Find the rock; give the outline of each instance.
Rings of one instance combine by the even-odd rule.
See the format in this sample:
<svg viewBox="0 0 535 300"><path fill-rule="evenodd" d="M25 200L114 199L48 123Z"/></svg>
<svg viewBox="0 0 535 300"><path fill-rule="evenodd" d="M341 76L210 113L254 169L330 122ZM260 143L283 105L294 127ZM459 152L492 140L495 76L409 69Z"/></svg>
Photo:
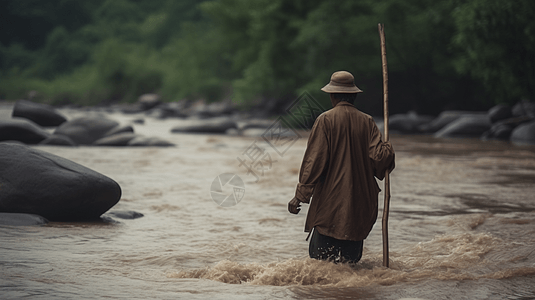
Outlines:
<svg viewBox="0 0 535 300"><path fill-rule="evenodd" d="M511 142L521 145L535 145L535 121L530 121L532 122L522 124L515 128L512 133L511 136Z"/></svg>
<svg viewBox="0 0 535 300"><path fill-rule="evenodd" d="M152 109L146 112L147 116L159 119L174 118L185 118L189 116L184 112L186 103L182 102L172 102L170 103L164 103L155 108Z"/></svg>
<svg viewBox="0 0 535 300"><path fill-rule="evenodd" d="M128 145L129 142L137 136L135 133L129 132L122 132L124 133L120 133L113 135L104 137L94 142L93 145L100 146L124 146Z"/></svg>
<svg viewBox="0 0 535 300"><path fill-rule="evenodd" d="M512 113L514 117L518 117L527 116L531 118L535 118L535 103L530 101L524 100L522 100L513 106L512 111Z"/></svg>
<svg viewBox="0 0 535 300"><path fill-rule="evenodd" d="M176 133L219 133L224 134L229 128L238 128L235 122L228 118L211 118L213 119L190 120L186 121L183 125L176 126L171 129L171 132Z"/></svg>
<svg viewBox="0 0 535 300"><path fill-rule="evenodd" d="M113 128L104 134L104 137L113 135L121 133L127 133L125 132L133 133L134 131L133 127L129 125L124 125L126 126L117 126Z"/></svg>
<svg viewBox="0 0 535 300"><path fill-rule="evenodd" d="M429 123L420 125L419 128L420 131L426 133L434 133L445 127L447 125L461 117L465 115L474 114L473 112L465 111L445 111L441 113L434 119ZM485 113L480 113L483 114Z"/></svg>
<svg viewBox="0 0 535 300"><path fill-rule="evenodd" d="M452 122L434 134L435 137L440 138L468 137L481 137L485 132L491 128L491 124L489 119L486 114L475 114L473 115L465 115Z"/></svg>
<svg viewBox="0 0 535 300"><path fill-rule="evenodd" d="M43 151L25 146L13 144L0 144L0 212L37 214L46 218L51 221L75 221L97 219L119 201L121 196L121 188L115 181L99 173L71 161Z"/></svg>
<svg viewBox="0 0 535 300"><path fill-rule="evenodd" d="M392 115L389 120L389 129L391 132L395 132L408 134L413 133L420 133L419 127L424 124L431 122L434 118L431 116L423 115L419 115L414 112L410 112L406 114L400 114Z"/></svg>
<svg viewBox="0 0 535 300"><path fill-rule="evenodd" d="M51 135L36 124L26 119L21 119L17 118L15 119L8 119L0 120L0 141L13 140L22 142L28 144L36 144L44 140Z"/></svg>
<svg viewBox="0 0 535 300"><path fill-rule="evenodd" d="M514 127L508 124L498 123L494 124L493 124L491 128L482 135L481 139L484 140L509 140L509 139Z"/></svg>
<svg viewBox="0 0 535 300"><path fill-rule="evenodd" d="M263 119L253 119L255 120L250 120L243 122L239 122L238 125L238 129L243 130L245 130L251 128L255 128L266 129L273 125L275 122L275 120Z"/></svg>
<svg viewBox="0 0 535 300"><path fill-rule="evenodd" d="M55 134L54 134L45 139L38 144L43 145L49 145L68 146L77 146L77 144L68 137L63 135Z"/></svg>
<svg viewBox="0 0 535 300"><path fill-rule="evenodd" d="M510 106L505 104L499 104L489 109L488 114L491 123L495 123L501 120L508 119L512 117L512 110Z"/></svg>
<svg viewBox="0 0 535 300"><path fill-rule="evenodd" d="M32 121L41 126L48 127L53 127L58 126L67 121L65 117L56 111L52 106L44 104L31 102L26 100L18 100L14 106L12 116L15 117L19 117L31 120Z"/></svg>
<svg viewBox="0 0 535 300"><path fill-rule="evenodd" d="M59 134L67 136L73 140L76 143L80 145L88 145L92 144L97 140L101 138L112 129L119 125L117 122L106 118L88 117L80 117L64 123L55 130L54 134Z"/></svg>
<svg viewBox="0 0 535 300"><path fill-rule="evenodd" d="M139 97L137 103L139 107L143 110L148 110L153 108L157 106L162 103L161 101L161 97L157 94L144 94L140 96Z"/></svg>
<svg viewBox="0 0 535 300"><path fill-rule="evenodd" d="M145 120L142 118L138 118L133 120L132 119L132 123L139 124L145 124Z"/></svg>
<svg viewBox="0 0 535 300"><path fill-rule="evenodd" d="M15 213L0 213L0 225L15 226L26 226L39 225L43 225L48 223L47 219L41 216L33 214Z"/></svg>
<svg viewBox="0 0 535 300"><path fill-rule="evenodd" d="M172 143L162 139L155 137L150 137L138 136L133 139L129 141L128 146L139 146L137 147L146 146L169 147L172 147L176 145Z"/></svg>
<svg viewBox="0 0 535 300"><path fill-rule="evenodd" d="M122 219L135 219L140 218L144 216L142 213L140 213L133 211L110 211L105 214L105 215L109 215Z"/></svg>

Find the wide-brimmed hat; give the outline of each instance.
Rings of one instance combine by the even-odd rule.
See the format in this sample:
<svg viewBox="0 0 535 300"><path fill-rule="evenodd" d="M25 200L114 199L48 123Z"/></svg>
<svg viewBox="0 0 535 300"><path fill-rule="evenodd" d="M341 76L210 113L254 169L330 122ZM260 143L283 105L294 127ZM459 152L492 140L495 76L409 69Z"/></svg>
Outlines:
<svg viewBox="0 0 535 300"><path fill-rule="evenodd" d="M329 84L325 85L321 90L327 93L362 93L363 91L358 88L354 83L354 78L352 74L346 71L339 71L332 74Z"/></svg>

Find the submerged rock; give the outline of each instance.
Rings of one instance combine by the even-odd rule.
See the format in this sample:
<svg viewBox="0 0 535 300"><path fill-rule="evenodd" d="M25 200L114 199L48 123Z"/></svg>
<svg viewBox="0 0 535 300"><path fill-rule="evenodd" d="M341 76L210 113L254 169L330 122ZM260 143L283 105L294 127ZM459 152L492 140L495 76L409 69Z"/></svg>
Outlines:
<svg viewBox="0 0 535 300"><path fill-rule="evenodd" d="M440 138L456 138L454 137L471 138L469 137L477 138L481 137L483 134L491 128L491 124L489 119L486 114L474 114L472 115L465 115L459 118L447 125L443 128L434 134L435 137Z"/></svg>
<svg viewBox="0 0 535 300"><path fill-rule="evenodd" d="M175 144L157 137L136 136L135 138L129 141L128 146L140 147L145 146L166 147L171 147L175 146Z"/></svg>
<svg viewBox="0 0 535 300"><path fill-rule="evenodd" d="M15 213L0 213L0 225L15 226L26 226L39 225L43 225L48 223L47 219L41 216L33 214Z"/></svg>
<svg viewBox="0 0 535 300"><path fill-rule="evenodd" d="M59 134L67 136L73 140L76 143L80 145L88 145L92 144L97 140L101 138L111 130L120 124L116 121L105 118L89 117L80 117L64 123L55 130L54 134Z"/></svg>
<svg viewBox="0 0 535 300"><path fill-rule="evenodd" d="M64 158L36 149L21 145L4 143L0 145L0 207L0 212L37 214L53 221L73 221L97 219L101 215L112 207L121 199L121 188L115 181L99 173Z"/></svg>
<svg viewBox="0 0 535 300"><path fill-rule="evenodd" d="M126 126L117 126L113 128L104 134L104 137L109 136L115 135L116 134L128 132L133 133L134 131L133 127L129 125L124 125Z"/></svg>
<svg viewBox="0 0 535 300"><path fill-rule="evenodd" d="M77 146L77 144L68 137L63 135L54 134L39 143L41 145L49 145L68 146Z"/></svg>
<svg viewBox="0 0 535 300"><path fill-rule="evenodd" d="M9 140L18 141L28 144L36 144L44 140L51 135L36 124L29 120L16 118L17 119L8 119L0 120L0 141L5 141Z"/></svg>
<svg viewBox="0 0 535 300"><path fill-rule="evenodd" d="M219 133L224 134L229 128L237 128L236 123L232 120L228 118L214 118L210 119L205 119L189 120L185 122L181 125L176 126L171 129L171 132L176 133Z"/></svg>
<svg viewBox="0 0 535 300"><path fill-rule="evenodd" d="M26 100L18 100L15 104L12 114L13 117L19 117L28 119L32 121L41 126L48 127L53 127L58 126L67 121L65 117L56 111L52 106L44 104L31 102Z"/></svg>
<svg viewBox="0 0 535 300"><path fill-rule="evenodd" d="M134 133L130 132L122 132L124 133L120 133L113 135L104 137L94 142L94 145L99 146L126 146L133 139L137 137L138 136Z"/></svg>
<svg viewBox="0 0 535 300"><path fill-rule="evenodd" d="M122 219L135 219L143 217L144 215L141 213L133 211L110 211L105 214L106 215L104 216L109 215Z"/></svg>

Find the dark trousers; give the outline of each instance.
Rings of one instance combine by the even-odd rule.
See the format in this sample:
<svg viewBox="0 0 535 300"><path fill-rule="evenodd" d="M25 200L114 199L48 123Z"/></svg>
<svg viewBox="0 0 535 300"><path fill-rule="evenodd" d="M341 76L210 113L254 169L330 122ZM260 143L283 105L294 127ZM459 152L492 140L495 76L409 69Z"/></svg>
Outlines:
<svg viewBox="0 0 535 300"><path fill-rule="evenodd" d="M332 261L336 263L340 262L345 263L356 263L361 259L363 248L363 241L356 241L340 240L320 234L317 230L313 229L313 234L312 234L309 246L309 253L310 257L315 259Z"/></svg>

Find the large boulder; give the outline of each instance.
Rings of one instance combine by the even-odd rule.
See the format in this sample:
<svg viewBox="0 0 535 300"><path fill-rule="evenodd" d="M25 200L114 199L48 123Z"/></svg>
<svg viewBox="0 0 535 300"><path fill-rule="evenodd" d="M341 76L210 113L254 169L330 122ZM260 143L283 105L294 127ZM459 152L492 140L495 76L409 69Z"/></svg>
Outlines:
<svg viewBox="0 0 535 300"><path fill-rule="evenodd" d="M434 134L435 137L440 138L454 138L458 137L465 138L479 138L487 131L491 128L491 122L486 114L475 114L471 115L465 115L459 118L447 125L443 128Z"/></svg>
<svg viewBox="0 0 535 300"><path fill-rule="evenodd" d="M511 142L522 145L535 145L535 121L531 121L533 122L525 123L520 125L514 129L511 135Z"/></svg>
<svg viewBox="0 0 535 300"><path fill-rule="evenodd" d="M513 106L512 111L512 113L514 117L518 117L527 116L531 118L535 118L535 102L528 101L526 100L522 100Z"/></svg>
<svg viewBox="0 0 535 300"><path fill-rule="evenodd" d="M0 141L4 141L9 140L19 141L28 144L36 144L44 140L51 135L36 124L31 121L24 119L15 118L13 119L0 119Z"/></svg>
<svg viewBox="0 0 535 300"><path fill-rule="evenodd" d="M217 133L224 134L228 129L233 128L237 128L236 123L232 120L228 118L212 118L210 119L203 119L189 120L185 121L180 125L176 126L171 129L171 132L176 133Z"/></svg>
<svg viewBox="0 0 535 300"><path fill-rule="evenodd" d="M419 131L426 133L434 133L445 127L447 125L458 119L462 116L467 115L474 114L473 112L465 111L443 111L435 118L430 122L419 126ZM479 113L483 115L485 113Z"/></svg>
<svg viewBox="0 0 535 300"><path fill-rule="evenodd" d="M419 127L424 124L431 122L434 118L432 116L424 115L420 115L415 112L409 112L406 114L396 114L391 116L389 120L389 130L393 133L403 133L407 134L416 133L420 133Z"/></svg>
<svg viewBox="0 0 535 300"><path fill-rule="evenodd" d="M0 212L37 214L51 221L75 221L96 219L112 207L121 199L121 188L115 181L99 173L71 161L38 149L34 149L23 145L11 144L0 144Z"/></svg>
<svg viewBox="0 0 535 300"><path fill-rule="evenodd" d="M495 123L502 120L511 118L513 117L512 110L510 106L505 104L499 104L489 109L488 114L491 123Z"/></svg>
<svg viewBox="0 0 535 300"><path fill-rule="evenodd" d="M56 111L52 106L44 104L31 102L26 100L18 100L15 104L13 109L12 116L17 117L25 118L30 120L41 126L48 127L54 127L58 126L67 121L65 117Z"/></svg>
<svg viewBox="0 0 535 300"><path fill-rule="evenodd" d="M24 226L39 225L43 225L48 223L47 219L41 216L33 214L13 213L0 213L0 225L15 226Z"/></svg>
<svg viewBox="0 0 535 300"><path fill-rule="evenodd" d="M90 116L86 117L82 117L74 119L64 123L55 130L54 134L58 134L67 136L73 140L76 143L80 145L89 145L106 135L109 131L120 124L116 121L105 118L93 117Z"/></svg>

